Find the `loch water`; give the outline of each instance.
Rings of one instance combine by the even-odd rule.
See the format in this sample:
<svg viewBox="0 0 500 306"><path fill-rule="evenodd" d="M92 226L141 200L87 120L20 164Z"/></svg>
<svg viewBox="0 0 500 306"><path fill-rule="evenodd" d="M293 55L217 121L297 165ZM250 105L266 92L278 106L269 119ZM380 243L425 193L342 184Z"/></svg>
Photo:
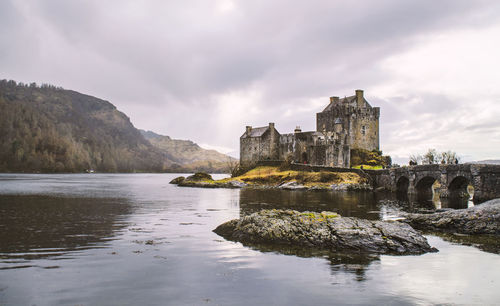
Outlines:
<svg viewBox="0 0 500 306"><path fill-rule="evenodd" d="M472 204L466 201L453 200L436 203L431 201L402 199L394 195L368 192L312 192L275 190L183 188L168 184L177 174L0 174L0 305L352 305L500 305L500 256L494 242L464 236L427 234L428 241L440 252L414 256L344 254L322 251L274 246L247 246L226 240L212 232L216 226L231 219L263 209L278 208L315 211L335 211L342 215L371 219L397 219L399 210L419 211L437 207L462 208Z"/></svg>

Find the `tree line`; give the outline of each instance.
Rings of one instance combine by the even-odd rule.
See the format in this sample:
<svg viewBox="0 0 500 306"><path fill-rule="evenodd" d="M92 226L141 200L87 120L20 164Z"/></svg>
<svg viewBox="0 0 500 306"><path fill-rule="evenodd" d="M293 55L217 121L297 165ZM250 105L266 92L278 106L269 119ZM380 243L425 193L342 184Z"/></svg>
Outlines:
<svg viewBox="0 0 500 306"><path fill-rule="evenodd" d="M422 164L420 165L431 164L458 164L461 158L457 154L456 152L450 150L441 152L431 148L426 153L422 154L414 154L410 155L409 160L410 165L417 165Z"/></svg>
<svg viewBox="0 0 500 306"><path fill-rule="evenodd" d="M47 84L39 86L35 83L25 84L9 80L0 80L0 172L81 172L91 169L104 172L157 172L165 170L163 153L153 147L130 122L128 118L110 103L96 98Z"/></svg>

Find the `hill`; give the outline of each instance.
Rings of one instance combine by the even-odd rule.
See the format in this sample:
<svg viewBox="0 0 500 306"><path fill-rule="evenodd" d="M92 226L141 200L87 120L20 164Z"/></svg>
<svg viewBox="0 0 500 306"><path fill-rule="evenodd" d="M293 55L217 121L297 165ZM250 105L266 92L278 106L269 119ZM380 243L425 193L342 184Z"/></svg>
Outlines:
<svg viewBox="0 0 500 306"><path fill-rule="evenodd" d="M206 171L221 170L221 167L209 168L214 165L210 160L201 158L202 154L219 162L222 154L209 151L203 153L197 145L189 141L167 140L171 137L154 134L154 139L147 140L140 131L133 126L128 117L109 102L91 96L49 85L24 84L0 79L0 172L82 172L91 169L101 172L145 172ZM182 156L185 149L187 156Z"/></svg>
<svg viewBox="0 0 500 306"><path fill-rule="evenodd" d="M475 164L498 164L496 165L500 164L500 160L496 160L491 159L487 160L483 160L470 162L470 163Z"/></svg>
<svg viewBox="0 0 500 306"><path fill-rule="evenodd" d="M182 172L202 171L215 173L228 172L230 165L236 163L237 160L224 154L218 152L214 150L207 150L202 148L197 144L189 140L172 139L171 137L157 134L151 131L140 130L141 133L153 146L161 151L169 162L169 171Z"/></svg>

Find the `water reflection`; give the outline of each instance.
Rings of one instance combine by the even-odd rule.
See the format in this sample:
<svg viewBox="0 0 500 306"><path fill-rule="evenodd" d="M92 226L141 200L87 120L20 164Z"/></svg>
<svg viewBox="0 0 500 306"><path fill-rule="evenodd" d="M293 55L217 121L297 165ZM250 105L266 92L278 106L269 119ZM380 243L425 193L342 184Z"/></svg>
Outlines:
<svg viewBox="0 0 500 306"><path fill-rule="evenodd" d="M500 254L500 239L498 239L498 236L492 235L470 235L451 233L434 233L434 235L441 237L443 240L457 244L463 245L472 246L487 252L491 253Z"/></svg>
<svg viewBox="0 0 500 306"><path fill-rule="evenodd" d="M377 196L371 192L335 192L321 191L315 192L305 191L273 190L253 189L244 189L240 191L240 215L243 216L256 212L262 209L291 209L301 211L313 211L317 212L326 211L331 211L336 212L343 216L355 217L374 220L378 219Z"/></svg>
<svg viewBox="0 0 500 306"><path fill-rule="evenodd" d="M369 266L374 262L380 261L380 255L376 254L354 253L356 252L346 253L334 252L326 250L320 250L313 248L291 246L289 245L263 244L261 243L244 243L243 245L264 253L274 253L286 255L291 255L306 258L318 257L326 259L328 262L332 276L342 275L346 274L351 276L356 281L361 282L367 280L366 272L369 270Z"/></svg>
<svg viewBox="0 0 500 306"><path fill-rule="evenodd" d="M115 233L126 226L125 217L133 212L130 206L125 199L87 198L73 198L42 196L32 196L2 195L0 199L0 252L1 263L7 263L9 268L25 267L31 259L52 258L67 255L63 258L68 258L69 253L92 248L105 247L108 241L114 239Z"/></svg>
<svg viewBox="0 0 500 306"><path fill-rule="evenodd" d="M497 288L500 263L500 256L480 251L474 248L447 242L437 236L429 236L429 242L441 252L416 256L402 256L344 254L280 247L253 246L248 248L217 236L212 230L221 223L263 208L289 208L314 211L333 210L345 216L357 216L372 219L383 218L384 200L398 201L394 195L378 193L333 193L268 190L239 190L183 188L168 184L177 174L11 175L0 175L0 269L0 305L204 305L332 305L357 304L376 305L399 304L495 304L500 298ZM428 209L428 205L403 201L409 210Z"/></svg>
<svg viewBox="0 0 500 306"><path fill-rule="evenodd" d="M397 211L414 212L432 212L438 209L449 208L455 209L466 208L470 205L469 199L461 197L451 197L441 199L430 194L425 195L421 194L410 195L406 194L385 192L347 192L319 191L315 192L305 191L296 191L273 189L269 190L257 189L244 189L240 191L240 215L243 216L256 212L262 209L291 209L301 211L313 211L317 212L326 211L332 211L347 217L355 217L373 220L379 219L384 220L395 218L399 218Z"/></svg>

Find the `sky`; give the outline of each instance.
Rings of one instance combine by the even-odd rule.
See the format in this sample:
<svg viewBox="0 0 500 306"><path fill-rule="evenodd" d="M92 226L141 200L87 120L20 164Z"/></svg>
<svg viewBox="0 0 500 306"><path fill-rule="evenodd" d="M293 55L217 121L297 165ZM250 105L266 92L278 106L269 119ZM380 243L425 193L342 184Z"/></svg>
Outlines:
<svg viewBox="0 0 500 306"><path fill-rule="evenodd" d="M213 148L237 157L239 153L239 138L248 124L255 127L274 122L280 133L290 133L298 125L304 130L315 130L316 114L328 105L330 96L348 96L363 88L367 101L381 108L380 129L381 150L403 163L410 154L424 153L430 148L455 151L466 161L500 158L500 1L423 0L337 1L276 1L194 0L177 1L75 0L17 1L1 0L0 5L0 79L53 84L108 100L128 116L136 127L180 139L191 139L206 148Z"/></svg>

